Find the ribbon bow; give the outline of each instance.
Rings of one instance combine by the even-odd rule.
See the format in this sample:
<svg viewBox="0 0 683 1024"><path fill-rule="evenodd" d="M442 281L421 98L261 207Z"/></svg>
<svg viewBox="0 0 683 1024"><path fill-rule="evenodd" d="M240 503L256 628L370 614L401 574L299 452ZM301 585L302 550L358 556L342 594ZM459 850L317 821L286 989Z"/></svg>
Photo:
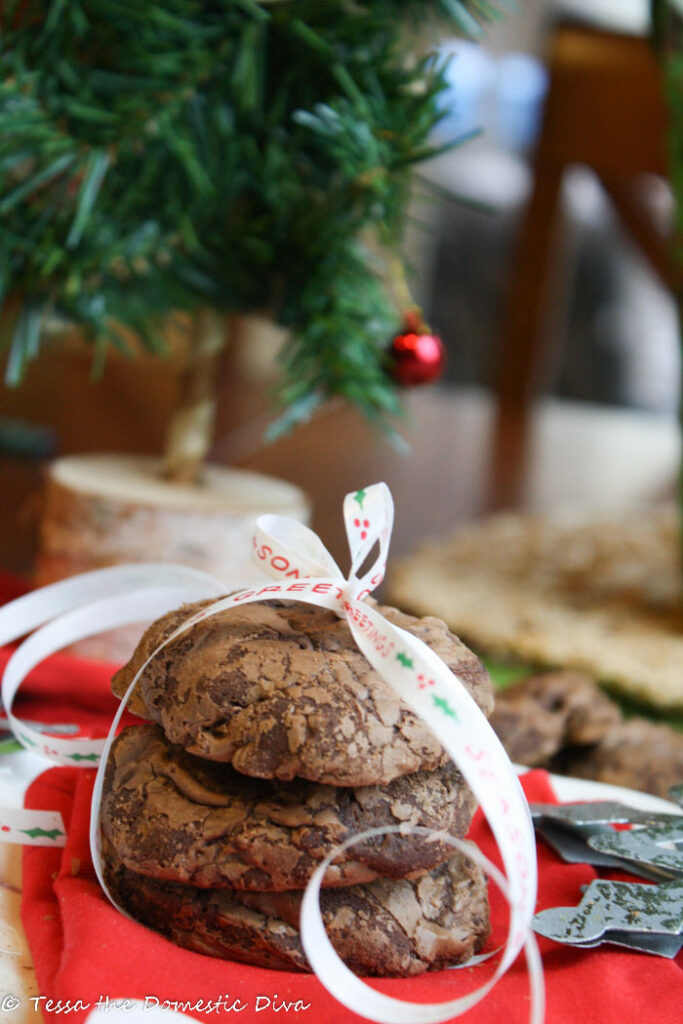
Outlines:
<svg viewBox="0 0 683 1024"><path fill-rule="evenodd" d="M523 791L504 750L472 696L438 656L418 638L387 621L377 609L363 600L383 580L393 521L393 502L387 485L379 483L346 496L343 509L352 565L347 579L315 533L298 522L269 514L257 519L252 557L275 582L220 598L187 619L149 657L132 682L113 721L107 741L45 737L27 728L11 712L13 697L26 674L49 653L88 635L159 615L184 602L217 596L225 585L208 575L178 566L149 565L127 566L85 574L30 594L0 610L0 644L41 626L11 657L3 678L2 697L11 727L22 743L58 763L90 766L99 760L91 818L91 846L96 872L106 892L100 857L99 812L106 759L128 699L148 663L168 644L200 622L239 604L276 598L301 601L325 607L346 618L356 644L369 662L435 733L464 776L484 810L499 847L508 881L470 845L450 840L485 867L502 888L511 907L507 939L497 970L485 985L466 996L435 1005L411 1004L385 996L361 982L341 961L327 938L317 902L324 872L338 850L319 866L303 897L300 934L310 964L333 995L354 1011L375 1021L442 1022L470 1008L487 993L524 947L529 967L532 995L531 1022L542 1021L542 981L537 950L530 926L536 900L536 861L533 827ZM46 812L18 811L22 825ZM6 836L25 843L24 834ZM364 838L356 835L345 846Z"/></svg>

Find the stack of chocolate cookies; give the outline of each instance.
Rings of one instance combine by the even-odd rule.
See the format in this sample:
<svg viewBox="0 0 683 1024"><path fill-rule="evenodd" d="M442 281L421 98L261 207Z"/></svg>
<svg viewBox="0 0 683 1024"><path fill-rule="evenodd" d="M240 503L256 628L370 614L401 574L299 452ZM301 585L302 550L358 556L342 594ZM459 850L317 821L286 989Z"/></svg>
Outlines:
<svg viewBox="0 0 683 1024"><path fill-rule="evenodd" d="M239 607L202 621L166 646L143 671L129 707L152 722L124 730L115 740L107 768L101 814L106 875L116 899L136 918L181 945L203 953L268 967L309 970L299 937L298 918L303 891L316 868L331 850L358 832L380 826L400 826L400 832L358 841L340 855L326 873L320 906L328 933L341 958L358 974L408 976L464 961L480 948L488 935L486 883L479 869L444 839L467 834L475 801L463 779L427 726L402 702L357 649L346 623L328 610L291 602L262 602ZM475 656L436 618L414 619L391 608L379 608L386 618L424 640L463 681L487 715L493 704L489 677ZM129 663L113 679L113 690L121 697L144 661L201 603L171 613L150 626ZM410 832L413 825L431 830L430 838Z"/></svg>

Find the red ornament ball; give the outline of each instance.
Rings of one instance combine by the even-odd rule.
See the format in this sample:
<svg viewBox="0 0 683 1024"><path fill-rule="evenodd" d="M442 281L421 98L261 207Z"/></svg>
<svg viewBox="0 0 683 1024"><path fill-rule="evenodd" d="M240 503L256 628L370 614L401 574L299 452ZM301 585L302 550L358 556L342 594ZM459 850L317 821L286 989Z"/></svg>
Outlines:
<svg viewBox="0 0 683 1024"><path fill-rule="evenodd" d="M391 375L398 385L404 387L411 387L438 380L443 372L446 359L446 352L442 340L436 335L428 332L424 325L417 325L411 317L412 322L406 317L403 332L395 336L390 347Z"/></svg>

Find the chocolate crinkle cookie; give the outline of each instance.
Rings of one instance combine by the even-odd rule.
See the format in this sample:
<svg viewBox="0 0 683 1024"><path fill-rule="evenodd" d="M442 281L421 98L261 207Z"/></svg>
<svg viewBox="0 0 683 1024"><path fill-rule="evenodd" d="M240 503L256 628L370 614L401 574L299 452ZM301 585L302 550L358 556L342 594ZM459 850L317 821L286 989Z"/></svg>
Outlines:
<svg viewBox="0 0 683 1024"><path fill-rule="evenodd" d="M597 743L621 718L619 708L585 676L575 671L552 671L532 676L497 693L495 707L489 722L502 741L511 760L532 767L548 766L551 759L568 746L585 746Z"/></svg>
<svg viewBox="0 0 683 1024"><path fill-rule="evenodd" d="M418 880L381 880L344 889L323 889L321 895L321 911L330 940L349 967L359 974L411 976L466 961L484 945L489 929L485 881L479 868L459 854ZM144 876L125 867L105 840L104 851L106 880L118 902L140 921L167 936L177 944L197 952L265 967L310 971L299 937L300 892L248 893L227 889L202 889Z"/></svg>
<svg viewBox="0 0 683 1024"><path fill-rule="evenodd" d="M294 602L269 601L239 606L202 621L174 640L153 659L140 676L132 709L161 725L168 740L203 758L232 764L239 772L252 776L287 780L297 777L335 786L369 786L385 784L405 774L435 770L446 763L447 755L429 728L403 703L357 648L346 622L329 610ZM436 618L418 619L388 607L376 606L389 621L425 641L461 680L486 714L492 709L492 689L487 673L475 655ZM113 691L121 697L145 660L184 620L201 607L202 603L183 607L155 622L146 632L130 662L114 676Z"/></svg>
<svg viewBox="0 0 683 1024"><path fill-rule="evenodd" d="M339 855L326 874L325 886L348 886L381 877L400 878L423 873L453 856L453 846L443 839L444 833L461 838L467 832L475 806L473 795L452 762L437 770L401 777L382 787L334 787L299 779L286 782L242 776L229 765L199 759L168 743L158 725L129 726L115 739L107 765L101 811L103 831L124 866L139 873L201 887L229 887L241 890L283 890L304 888L319 863L337 846L357 833L376 827L399 826L402 833L371 837L358 842ZM414 825L433 830L431 838L409 832Z"/></svg>
<svg viewBox="0 0 683 1024"><path fill-rule="evenodd" d="M490 721L512 760L533 767L543 767L551 771L636 789L666 798L670 788L683 782L683 733L665 724L658 724L641 717L624 720L619 707L591 680L578 672L558 670L535 675L500 692L496 697L496 707Z"/></svg>
<svg viewBox="0 0 683 1024"><path fill-rule="evenodd" d="M644 791L668 799L671 787L683 783L683 734L664 724L652 722L643 718L634 718L620 723L609 731L599 743L584 750L569 749L558 759L557 770L567 774Z"/></svg>

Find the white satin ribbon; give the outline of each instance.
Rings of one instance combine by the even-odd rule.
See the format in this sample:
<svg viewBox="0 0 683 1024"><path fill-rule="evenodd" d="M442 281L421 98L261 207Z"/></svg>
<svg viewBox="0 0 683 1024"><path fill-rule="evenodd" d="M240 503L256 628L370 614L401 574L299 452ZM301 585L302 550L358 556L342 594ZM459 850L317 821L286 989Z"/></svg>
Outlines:
<svg viewBox="0 0 683 1024"><path fill-rule="evenodd" d="M508 935L495 975L472 994L440 1004L411 1004L385 996L355 977L337 956L325 934L318 904L320 882L336 850L317 870L305 894L301 914L301 939L313 969L337 999L359 1014L373 1020L417 1024L447 1020L475 1005L525 948L530 973L532 998L531 1021L535 1024L543 1019L541 971L530 925L535 905L537 881L534 835L526 800L515 772L487 720L458 677L419 639L389 622L364 599L384 578L393 519L393 503L387 485L378 484L345 496L344 517L351 554L351 571L346 579L317 536L308 528L284 517L265 515L256 524L253 558L276 583L239 591L213 602L189 618L152 653L129 686L105 742L47 738L17 724L16 735L27 746L40 742L42 754L59 763L99 762L91 815L91 843L94 864L103 885L99 837L99 811L106 760L126 703L145 667L165 646L203 620L240 604L273 599L295 600L326 607L345 619L361 652L398 694L432 729L459 768L483 808L497 842L508 881L504 886L510 908ZM79 577L26 596L0 610L0 638L6 642L60 614L21 645L9 662L3 682L3 701L13 727L17 721L11 713L13 697L27 672L48 654L84 636L143 618L150 619L185 601L214 596L224 588L217 580L194 571L156 565L125 567ZM22 601L24 615L16 612Z"/></svg>
<svg viewBox="0 0 683 1024"><path fill-rule="evenodd" d="M140 563L89 572L39 589L0 607L0 643L6 644L35 631L17 647L6 665L2 681L2 702L9 726L17 740L28 750L55 764L92 768L98 764L106 741L48 735L30 727L14 715L12 708L17 691L32 669L50 655L70 644L108 629L148 620L175 608L182 603L215 596L224 591L224 584L204 573L182 566ZM37 845L64 846L66 839L64 824L58 812L0 808L0 841Z"/></svg>

